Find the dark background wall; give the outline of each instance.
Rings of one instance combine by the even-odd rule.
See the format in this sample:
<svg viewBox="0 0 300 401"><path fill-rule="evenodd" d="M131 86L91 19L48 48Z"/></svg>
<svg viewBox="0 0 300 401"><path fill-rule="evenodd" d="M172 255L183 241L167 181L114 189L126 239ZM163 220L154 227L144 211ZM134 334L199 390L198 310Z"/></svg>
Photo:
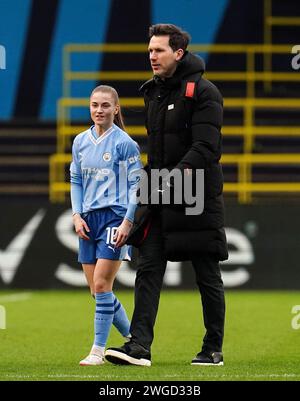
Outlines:
<svg viewBox="0 0 300 401"><path fill-rule="evenodd" d="M0 226L5 228L5 236L0 237L0 288L68 288L86 286L86 281L77 260L77 238L72 225L71 210L64 206L52 206L47 203L24 201L22 205L18 202L1 202L1 209L6 211L0 215ZM226 231L229 248L229 259L222 264L223 280L226 288L249 289L300 289L300 275L298 250L299 246L298 228L300 223L299 205L285 207L283 203L272 205L258 205L248 206L226 205ZM187 263L169 263L165 279L165 288L195 288L193 268ZM132 288L134 285L136 257L131 264L123 263L117 278L116 287Z"/></svg>

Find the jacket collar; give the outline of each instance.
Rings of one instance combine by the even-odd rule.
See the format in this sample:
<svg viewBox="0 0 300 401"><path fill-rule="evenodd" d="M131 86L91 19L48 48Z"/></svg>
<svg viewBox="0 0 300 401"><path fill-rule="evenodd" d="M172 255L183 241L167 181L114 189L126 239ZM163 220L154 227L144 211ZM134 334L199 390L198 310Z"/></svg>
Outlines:
<svg viewBox="0 0 300 401"><path fill-rule="evenodd" d="M142 85L139 89L140 92L143 92L154 84L154 80L155 76L154 77L150 79L144 83Z"/></svg>

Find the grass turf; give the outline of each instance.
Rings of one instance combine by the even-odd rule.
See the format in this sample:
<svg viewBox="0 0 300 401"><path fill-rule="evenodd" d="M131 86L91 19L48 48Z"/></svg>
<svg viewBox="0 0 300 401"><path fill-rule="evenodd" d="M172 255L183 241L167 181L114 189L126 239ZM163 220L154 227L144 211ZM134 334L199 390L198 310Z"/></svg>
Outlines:
<svg viewBox="0 0 300 401"><path fill-rule="evenodd" d="M0 291L0 304L6 308L7 324L6 330L0 330L0 380L84 380L107 381L156 380L171 381L236 380L300 380L299 357L300 331L292 328L291 321L294 316L291 312L293 306L300 304L300 292L288 292L226 291L226 325L224 347L225 366L221 367L209 367L191 366L190 361L200 349L204 331L199 296L196 291L163 291L155 331L155 338L152 350L152 367L116 366L107 363L103 366L91 367L79 367L78 362L89 353L93 337L93 325L94 301L86 291L48 291L30 292L28 298L17 300L11 296L17 291ZM117 295L126 308L130 317L133 309L133 292L118 291ZM109 338L108 346L120 346L124 341L114 327Z"/></svg>

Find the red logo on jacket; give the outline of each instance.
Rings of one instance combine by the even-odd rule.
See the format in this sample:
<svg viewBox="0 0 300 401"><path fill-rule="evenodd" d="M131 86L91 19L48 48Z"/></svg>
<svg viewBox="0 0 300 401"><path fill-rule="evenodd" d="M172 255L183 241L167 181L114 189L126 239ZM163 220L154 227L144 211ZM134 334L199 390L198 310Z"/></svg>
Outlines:
<svg viewBox="0 0 300 401"><path fill-rule="evenodd" d="M195 86L195 82L187 82L185 96L187 97L191 97L191 99L194 95Z"/></svg>

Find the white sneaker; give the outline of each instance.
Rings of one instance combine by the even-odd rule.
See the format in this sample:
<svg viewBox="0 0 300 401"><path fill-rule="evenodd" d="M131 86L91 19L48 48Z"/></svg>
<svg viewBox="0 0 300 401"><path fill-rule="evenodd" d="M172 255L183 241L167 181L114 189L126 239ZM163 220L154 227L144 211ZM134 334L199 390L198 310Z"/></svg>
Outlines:
<svg viewBox="0 0 300 401"><path fill-rule="evenodd" d="M80 366L91 366L100 365L104 364L104 351L99 349L100 347L94 345L91 350L89 355L84 359L79 362Z"/></svg>
<svg viewBox="0 0 300 401"><path fill-rule="evenodd" d="M93 354L89 354L86 358L80 361L80 366L91 366L100 365L104 364L104 357L100 355Z"/></svg>

